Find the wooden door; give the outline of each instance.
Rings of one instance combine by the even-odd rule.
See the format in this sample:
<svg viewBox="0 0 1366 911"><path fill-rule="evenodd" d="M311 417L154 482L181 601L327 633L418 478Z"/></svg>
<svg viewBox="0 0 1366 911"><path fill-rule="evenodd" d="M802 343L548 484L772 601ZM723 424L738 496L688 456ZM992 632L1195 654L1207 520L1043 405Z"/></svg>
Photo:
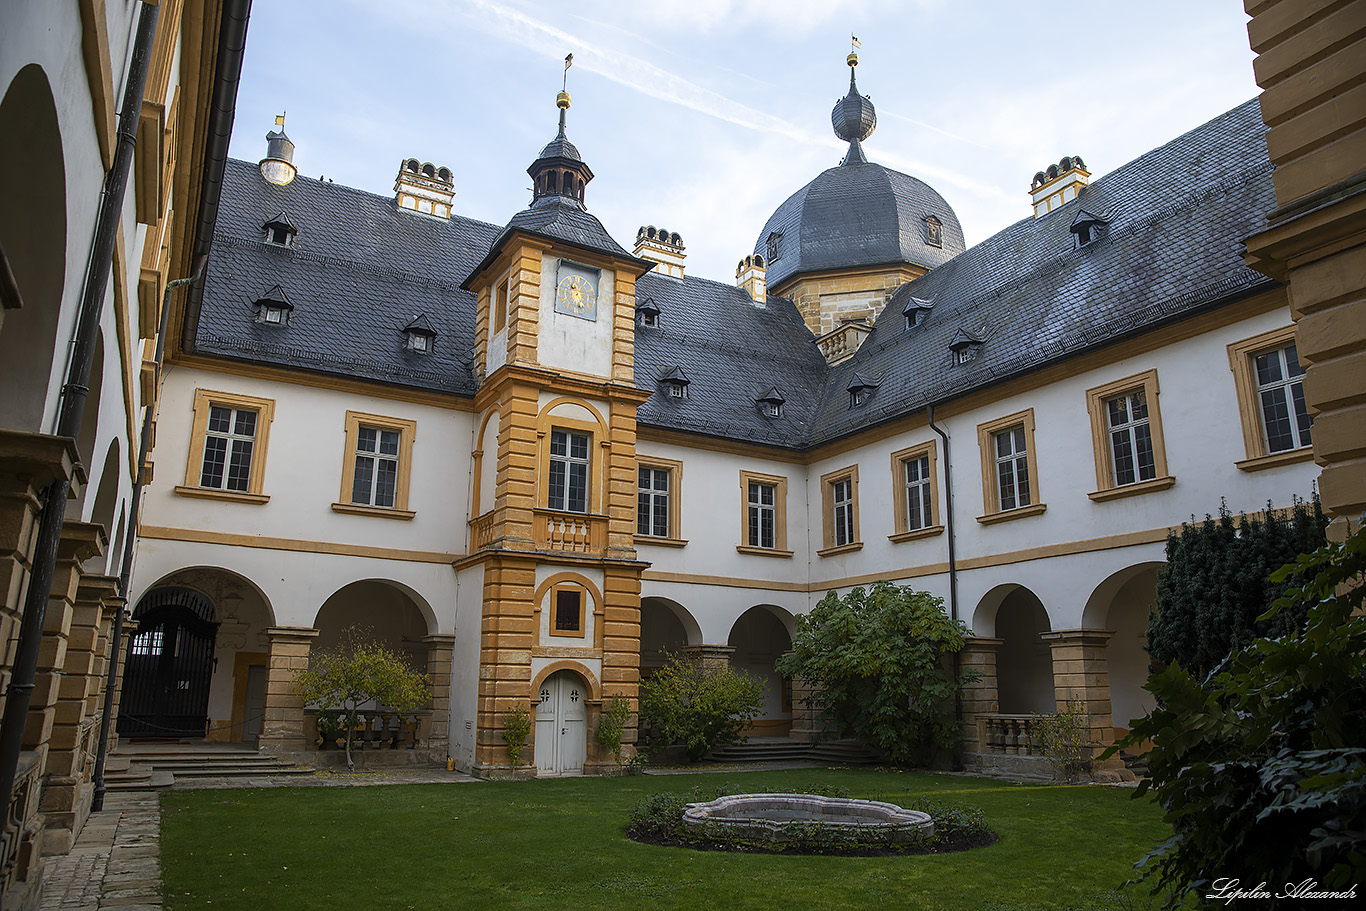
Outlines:
<svg viewBox="0 0 1366 911"><path fill-rule="evenodd" d="M579 676L569 671L561 671L546 679L539 692L540 702L537 708L535 754L538 774L547 777L581 774L586 756L587 711L586 706L587 688Z"/></svg>

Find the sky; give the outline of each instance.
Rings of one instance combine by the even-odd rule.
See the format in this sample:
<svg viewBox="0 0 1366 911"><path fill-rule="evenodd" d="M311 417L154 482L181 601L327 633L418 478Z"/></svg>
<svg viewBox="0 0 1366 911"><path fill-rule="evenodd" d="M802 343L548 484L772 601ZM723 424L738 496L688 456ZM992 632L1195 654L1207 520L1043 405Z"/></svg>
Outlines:
<svg viewBox="0 0 1366 911"><path fill-rule="evenodd" d="M596 176L586 189L586 206L628 251L640 226L654 225L682 235L689 274L732 283L738 259L752 252L768 216L789 196L842 158L846 146L831 131L830 110L848 88L851 36L859 38L858 87L877 107L877 130L863 145L870 160L917 177L934 187L957 213L969 246L1030 215L1028 188L1033 174L1066 155L1083 157L1094 179L1257 95L1242 5L1234 0L1106 0L1074 5L991 0L561 0L258 0L253 4L230 155L259 161L276 114L284 113L301 178L326 179L389 196L401 161L414 156L455 173L455 213L501 226L531 201L527 167L556 132L565 55L570 53L568 134Z"/></svg>

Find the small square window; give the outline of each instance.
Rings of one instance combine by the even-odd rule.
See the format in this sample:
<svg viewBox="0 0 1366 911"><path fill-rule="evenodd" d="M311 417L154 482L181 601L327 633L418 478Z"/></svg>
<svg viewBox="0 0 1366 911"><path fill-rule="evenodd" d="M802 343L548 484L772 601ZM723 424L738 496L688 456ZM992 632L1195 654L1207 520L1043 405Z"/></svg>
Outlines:
<svg viewBox="0 0 1366 911"><path fill-rule="evenodd" d="M955 365L964 365L970 363L974 357L975 347L970 345L958 349L953 352L953 361Z"/></svg>
<svg viewBox="0 0 1366 911"><path fill-rule="evenodd" d="M667 383L669 398L684 399L688 397L687 386L680 383Z"/></svg>
<svg viewBox="0 0 1366 911"><path fill-rule="evenodd" d="M261 308L261 322L276 325L283 325L287 323L287 312L285 308L266 305Z"/></svg>
<svg viewBox="0 0 1366 911"><path fill-rule="evenodd" d="M560 588L555 591L555 597L554 632L561 633L582 633L583 605L583 590Z"/></svg>
<svg viewBox="0 0 1366 911"><path fill-rule="evenodd" d="M269 242L275 245L288 247L290 245L291 235L285 227L276 225L269 228Z"/></svg>
<svg viewBox="0 0 1366 911"><path fill-rule="evenodd" d="M782 412L782 403L775 401L769 400L761 403L762 410L765 415L769 417L780 417Z"/></svg>
<svg viewBox="0 0 1366 911"><path fill-rule="evenodd" d="M658 314L650 311L640 311L638 324L643 327L654 328L658 326Z"/></svg>
<svg viewBox="0 0 1366 911"><path fill-rule="evenodd" d="M871 389L865 387L850 391L850 408L859 407L865 404L871 396Z"/></svg>

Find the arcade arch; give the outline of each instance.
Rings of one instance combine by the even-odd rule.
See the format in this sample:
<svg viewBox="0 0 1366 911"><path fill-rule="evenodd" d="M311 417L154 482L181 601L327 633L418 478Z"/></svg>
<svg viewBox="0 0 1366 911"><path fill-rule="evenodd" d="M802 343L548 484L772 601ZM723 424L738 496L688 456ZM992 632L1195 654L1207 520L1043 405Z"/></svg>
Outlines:
<svg viewBox="0 0 1366 911"><path fill-rule="evenodd" d="M1004 714L1050 713L1055 711L1054 681L1050 646L1040 635L1051 631L1048 612L1037 596L1028 588L1014 583L997 586L985 595L974 613L973 628L980 634L1000 639L1001 643L995 652L999 711Z"/></svg>
<svg viewBox="0 0 1366 911"><path fill-rule="evenodd" d="M1110 630L1115 634L1107 643L1106 652L1113 724L1117 730L1127 731L1132 720L1144 716L1156 706L1153 697L1143 688L1148 678L1150 659L1146 649L1146 636L1150 615L1156 608L1157 573L1164 563L1148 562L1127 567L1113 574L1098 585L1088 601L1082 618L1085 628Z"/></svg>
<svg viewBox="0 0 1366 911"><path fill-rule="evenodd" d="M775 605L757 605L747 610L735 621L728 638L728 645L732 650L730 661L732 668L746 672L765 682L765 699L762 712L753 722L748 732L751 737L788 737L793 731L793 705L791 683L777 671L774 665L779 657L791 649L795 622L792 614Z"/></svg>

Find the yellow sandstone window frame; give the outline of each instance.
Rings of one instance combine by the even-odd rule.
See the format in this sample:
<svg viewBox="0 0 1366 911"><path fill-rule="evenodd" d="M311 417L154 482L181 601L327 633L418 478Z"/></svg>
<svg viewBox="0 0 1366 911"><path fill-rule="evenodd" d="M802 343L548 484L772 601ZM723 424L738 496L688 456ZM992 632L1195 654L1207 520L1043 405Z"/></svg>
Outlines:
<svg viewBox="0 0 1366 911"><path fill-rule="evenodd" d="M784 476L766 474L741 469L739 473L740 503L740 543L736 548L737 552L745 554L785 558L793 557L793 551L787 549L787 519L786 506L788 479ZM774 545L772 548L749 545L748 522L749 503L748 492L750 482L774 487Z"/></svg>
<svg viewBox="0 0 1366 911"><path fill-rule="evenodd" d="M1233 372L1246 458L1234 462L1238 468L1245 471L1255 471L1313 459L1312 445L1268 454L1262 430L1262 417L1253 362L1255 357L1268 351L1283 348L1295 342L1295 326L1289 325L1227 345L1230 368Z"/></svg>
<svg viewBox="0 0 1366 911"><path fill-rule="evenodd" d="M411 460L417 421L348 410L345 416L345 442L339 499L332 506L332 510L339 513L374 516L394 519L407 520L415 517L415 511L408 509L411 480ZM358 438L362 426L398 432L400 437L394 507L354 504L352 498Z"/></svg>
<svg viewBox="0 0 1366 911"><path fill-rule="evenodd" d="M818 556L825 557L856 551L863 547L860 531L858 485L858 466L855 464L821 475L822 517L822 532L823 548L817 551ZM848 482L850 497L850 517L849 540L843 543L837 543L835 488L843 482Z"/></svg>
<svg viewBox="0 0 1366 911"><path fill-rule="evenodd" d="M584 639L588 633L586 622L587 607L592 595L588 588L582 584L574 581L562 581L552 585L547 596L548 630L549 635L555 637ZM572 630L561 630L557 628L559 596L562 592L576 594L578 601L578 609L577 628Z"/></svg>
<svg viewBox="0 0 1366 911"><path fill-rule="evenodd" d="M891 453L891 459L894 523L894 533L887 538L896 543L943 534L944 528L941 522L939 498L939 480L937 470L937 443L933 440ZM928 476L931 508L929 522L921 528L910 529L905 474L906 463L923 459L928 459Z"/></svg>
<svg viewBox="0 0 1366 911"><path fill-rule="evenodd" d="M191 437L187 460L184 485L175 487L175 492L181 495L261 505L269 501L269 496L263 494L264 474L270 431L275 405L274 400L212 390L196 389L194 398ZM257 418L247 490L239 491L202 487L200 483L210 409L215 406L238 410L254 410L257 414Z"/></svg>
<svg viewBox="0 0 1366 911"><path fill-rule="evenodd" d="M1104 501L1144 494L1169 488L1175 484L1175 478L1169 475L1159 404L1159 386L1156 368L1141 373L1088 389L1086 395L1092 433L1097 489L1087 495L1094 501ZM1143 390L1147 406L1149 431L1153 452L1155 478L1119 485L1115 481L1107 403L1114 398Z"/></svg>
<svg viewBox="0 0 1366 911"><path fill-rule="evenodd" d="M640 534L638 524L635 539L636 544L676 547L684 547L688 542L681 538L682 486L682 477L683 465L682 461L638 454L636 477L639 491L639 468L667 471L669 477L668 502L668 537ZM637 511L639 499L637 495Z"/></svg>
<svg viewBox="0 0 1366 911"><path fill-rule="evenodd" d="M1046 509L1046 504L1041 500L1035 439L1035 421L1033 409L1029 408L979 425L977 429L981 462L984 513L976 518L979 523L992 524L1042 514ZM995 436L1017 427L1024 429L1027 469L1029 477L1031 503L1026 506L1001 510L997 479L995 449Z"/></svg>

